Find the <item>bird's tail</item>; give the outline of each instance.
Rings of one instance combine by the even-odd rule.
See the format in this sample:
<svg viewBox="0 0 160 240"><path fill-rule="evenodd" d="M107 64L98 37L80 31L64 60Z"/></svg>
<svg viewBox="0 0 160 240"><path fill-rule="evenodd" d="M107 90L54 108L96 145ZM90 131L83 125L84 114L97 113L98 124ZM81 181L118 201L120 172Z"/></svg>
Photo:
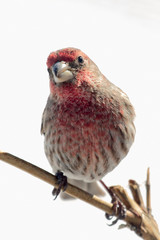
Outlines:
<svg viewBox="0 0 160 240"><path fill-rule="evenodd" d="M87 192L94 195L100 196L104 196L105 194L105 193L100 187L97 182L93 182L89 183L83 181L71 179L67 179L68 183L69 183L81 189L82 189ZM65 200L69 199L73 199L73 198L64 192L61 193L61 198Z"/></svg>

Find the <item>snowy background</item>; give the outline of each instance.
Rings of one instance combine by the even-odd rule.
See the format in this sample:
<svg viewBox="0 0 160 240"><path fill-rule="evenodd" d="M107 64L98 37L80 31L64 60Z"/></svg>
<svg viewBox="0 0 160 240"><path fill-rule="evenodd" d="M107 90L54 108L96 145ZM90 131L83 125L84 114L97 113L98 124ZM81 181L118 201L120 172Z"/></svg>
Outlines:
<svg viewBox="0 0 160 240"><path fill-rule="evenodd" d="M152 199L153 214L158 222L160 222L160 210L159 206L160 198L158 185L160 181L159 155L160 143L160 84L160 2L156 0L71 0L66 1L58 0L33 1L15 0L0 1L0 110L0 150L7 151L33 163L51 172L51 168L44 154L43 145L43 138L40 134L41 117L49 92L49 84L46 60L50 52L65 47L77 47L86 53L98 66L107 77L127 93L135 108L137 117L135 122L137 131L135 142L129 154L114 171L107 175L104 180L109 185L122 185L128 189L128 179L135 179L140 183L144 196L146 172L148 165L151 169ZM117 230L118 226L108 227L103 212L78 200L65 202L59 198L54 202L51 194L52 186L0 161L0 239L6 240L13 239L20 240L37 239L41 240L64 239L76 240L101 239L139 239L136 235L128 230Z"/></svg>

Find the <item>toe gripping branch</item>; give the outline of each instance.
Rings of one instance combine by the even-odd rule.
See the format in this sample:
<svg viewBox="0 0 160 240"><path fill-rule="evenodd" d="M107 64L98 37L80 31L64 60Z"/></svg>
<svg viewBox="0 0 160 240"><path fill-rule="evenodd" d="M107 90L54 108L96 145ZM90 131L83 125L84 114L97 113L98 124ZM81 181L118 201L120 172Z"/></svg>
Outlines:
<svg viewBox="0 0 160 240"><path fill-rule="evenodd" d="M55 196L54 200L56 199L59 194L60 194L61 190L65 191L67 187L68 183L67 182L67 177L65 176L64 175L61 171L57 171L57 173L55 175L57 180L58 188L54 188L52 192L52 195Z"/></svg>
<svg viewBox="0 0 160 240"><path fill-rule="evenodd" d="M133 180L129 180L129 187L131 191L132 197L132 198L128 195L127 191L121 186L113 186L108 188L103 181L100 181L103 186L110 195L112 199L113 207L112 205L113 211L113 216L114 216L118 217L110 224L110 226L115 224L120 219L125 219L123 220L127 223L126 224L122 224L118 227L121 228L128 227L129 229L133 231L139 236L146 240L160 240L160 234L157 223L156 222L151 212L151 205L150 186L150 182L149 167L147 171L146 190L146 205L143 201L143 198L138 184L137 182ZM106 214L107 219L111 220L112 219L112 215L110 215ZM129 215L135 216L135 218L130 218Z"/></svg>
<svg viewBox="0 0 160 240"><path fill-rule="evenodd" d="M112 226L118 222L118 220L121 220L125 218L126 214L126 208L125 206L119 198L114 192L112 189L112 187L107 187L107 186L101 179L100 181L101 183L105 189L109 194L112 200L111 201L112 205L113 204L112 210L113 208L113 215L108 215L110 214L105 213L105 217L109 220L111 220L115 215L116 217L116 219L112 221L112 223L107 225Z"/></svg>
<svg viewBox="0 0 160 240"><path fill-rule="evenodd" d="M126 208L124 204L119 200L117 196L113 193L112 201L111 202L113 205L113 210L114 214L112 215L108 215L110 214L105 213L105 217L109 220L111 220L113 217L114 216L116 215L117 216L115 220L113 220L111 224L107 224L110 226L111 226L115 225L118 221L119 220L123 220L125 218L126 214Z"/></svg>

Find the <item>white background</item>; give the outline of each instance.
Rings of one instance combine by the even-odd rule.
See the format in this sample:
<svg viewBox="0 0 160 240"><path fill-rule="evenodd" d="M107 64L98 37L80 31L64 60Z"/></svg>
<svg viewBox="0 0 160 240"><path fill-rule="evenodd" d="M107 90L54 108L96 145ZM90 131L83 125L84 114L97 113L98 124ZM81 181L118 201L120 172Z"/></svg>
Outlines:
<svg viewBox="0 0 160 240"><path fill-rule="evenodd" d="M84 51L99 67L104 74L114 83L124 90L128 95L135 108L137 117L135 122L137 131L135 142L129 154L115 170L106 176L104 180L109 186L119 184L128 189L128 179L132 178L140 183L144 195L147 166L151 166L152 201L153 213L158 223L160 219L160 196L159 192L160 172L159 166L160 156L159 152L160 146L160 61L160 2L156 0L101 0L75 1L49 0L41 1L8 0L0 2L0 117L0 150L9 152L25 159L51 172L51 168L44 154L43 147L43 138L40 134L41 115L49 93L49 83L46 62L49 52L66 47L77 47ZM139 239L136 235L128 230L117 230L119 224L113 227L108 227L103 212L78 200L65 202L59 198L54 202L51 194L52 186L0 161L0 239L6 240L13 239L19 240L37 239L41 240L60 239L121 239Z"/></svg>

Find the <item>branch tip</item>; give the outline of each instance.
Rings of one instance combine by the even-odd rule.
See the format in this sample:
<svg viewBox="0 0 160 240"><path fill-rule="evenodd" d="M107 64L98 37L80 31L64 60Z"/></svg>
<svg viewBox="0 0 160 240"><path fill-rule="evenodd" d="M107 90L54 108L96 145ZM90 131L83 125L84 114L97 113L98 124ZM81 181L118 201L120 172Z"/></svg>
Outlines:
<svg viewBox="0 0 160 240"><path fill-rule="evenodd" d="M146 202L147 207L147 211L150 215L152 211L151 208L151 192L150 187L151 189L150 184L150 169L148 166L147 172L146 187L146 198L147 204Z"/></svg>
<svg viewBox="0 0 160 240"><path fill-rule="evenodd" d="M146 184L147 194L147 211L143 205L143 200L140 192L139 185L133 180L129 180L129 184L134 200L130 198L126 191L123 187L119 186L114 186L110 188L118 195L118 196L127 209L126 214L123 220L128 224L125 226L133 226L136 233L140 235L143 239L148 240L160 240L160 235L157 224L151 214L150 190L150 172L148 167L147 174ZM50 184L55 187L57 187L56 177L50 173L32 164L9 153L0 151L0 159L7 163L8 163L46 182ZM113 204L108 203L94 195L92 195L68 183L66 193L76 198L78 198L96 207L110 215L114 214L113 208Z"/></svg>

